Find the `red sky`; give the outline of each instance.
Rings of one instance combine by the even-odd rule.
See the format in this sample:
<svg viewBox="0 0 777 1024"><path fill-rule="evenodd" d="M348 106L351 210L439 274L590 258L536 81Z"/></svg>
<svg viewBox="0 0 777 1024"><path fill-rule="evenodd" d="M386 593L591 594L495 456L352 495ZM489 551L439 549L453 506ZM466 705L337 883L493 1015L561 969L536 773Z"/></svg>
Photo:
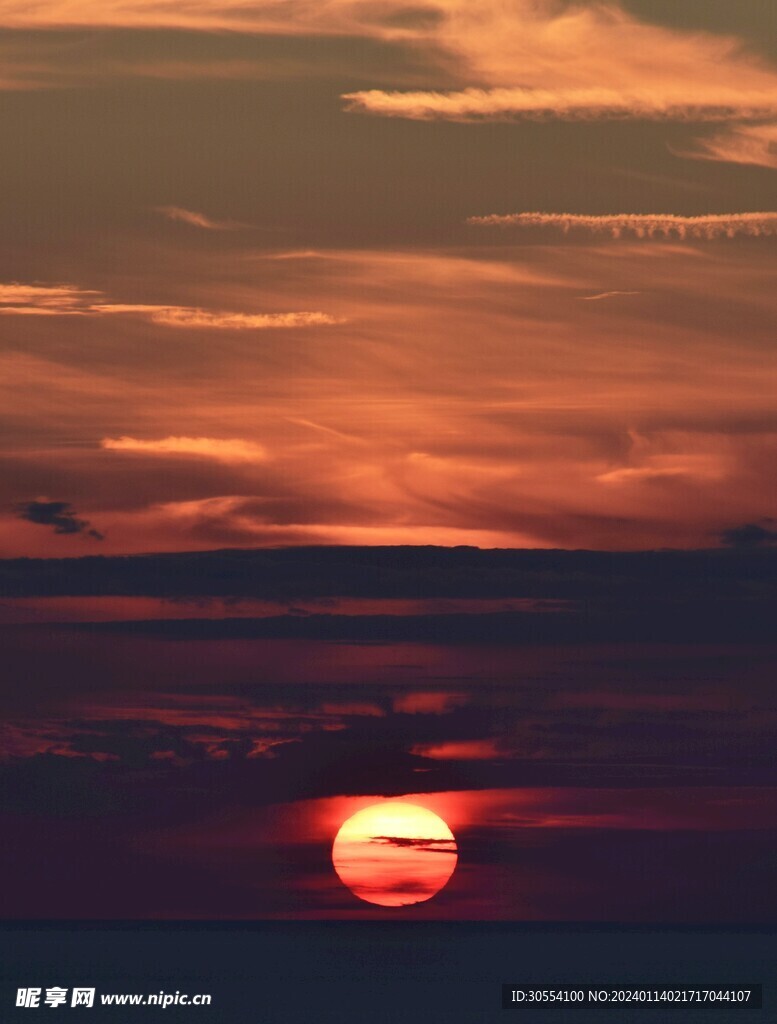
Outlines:
<svg viewBox="0 0 777 1024"><path fill-rule="evenodd" d="M3 131L19 143L0 173L0 378L2 382L1 555L57 555L317 543L634 548L714 546L722 530L769 519L774 512L775 364L773 357L777 76L773 39L750 4L731 14L695 0L678 11L647 0L612 5L434 0L418 10L395 3L245 4L5 3ZM56 530L25 511L31 502L68 502L76 527Z"/></svg>

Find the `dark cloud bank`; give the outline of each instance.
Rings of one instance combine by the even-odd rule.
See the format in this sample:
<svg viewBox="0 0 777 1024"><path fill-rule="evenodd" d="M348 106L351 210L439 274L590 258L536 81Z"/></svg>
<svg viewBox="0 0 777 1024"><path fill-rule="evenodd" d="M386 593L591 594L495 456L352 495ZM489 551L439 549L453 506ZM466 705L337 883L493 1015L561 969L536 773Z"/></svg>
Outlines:
<svg viewBox="0 0 777 1024"><path fill-rule="evenodd" d="M532 599L567 603L541 610L405 615L282 614L266 618L147 620L124 623L82 623L72 628L145 633L181 639L308 639L344 642L507 643L666 642L767 642L774 639L773 608L777 593L777 549L759 544L744 544L724 549L689 551L612 552L415 547L305 548L35 560L20 559L0 561L0 594L7 597L144 595L165 598L267 599L287 606L297 600L334 598L469 599Z"/></svg>
<svg viewBox="0 0 777 1024"><path fill-rule="evenodd" d="M327 842L294 842L273 824L278 808L325 797L569 787L582 804L588 791L622 791L623 807L632 808L644 792L674 793L693 790L720 809L720 822L696 830L669 822L664 829L568 826L532 823L518 796L510 822L474 821L456 832L461 864L434 916L516 919L757 922L774 919L774 634L777 552L770 544L739 542L717 550L623 553L455 548L307 548L0 562L0 595L16 597L142 595L166 598L267 599L289 609L298 598L529 599L551 602L534 610L410 615L280 614L268 617L45 624L4 628L3 698L10 709L8 733L26 743L0 763L0 822L10 839L0 854L0 869L15 882L4 912L9 917L247 917L364 914L332 873ZM277 671L300 645L276 640L314 640L296 682L284 683ZM457 693L462 699L405 714L406 696L425 690ZM729 809L755 801L764 809L762 827L727 828ZM360 661L347 679L339 659L356 650ZM468 747L481 749L476 758L456 755ZM254 740L273 742L258 757ZM393 647L416 641L411 654Z"/></svg>
<svg viewBox="0 0 777 1024"><path fill-rule="evenodd" d="M481 549L469 547L307 547L152 554L135 556L0 560L0 593L8 597L38 596L137 595L164 597L202 596L288 600L307 597L476 598L522 597L576 599L637 593L658 598L711 592L740 593L754 583L777 586L777 551L749 543L735 544L731 550L610 552L557 550Z"/></svg>

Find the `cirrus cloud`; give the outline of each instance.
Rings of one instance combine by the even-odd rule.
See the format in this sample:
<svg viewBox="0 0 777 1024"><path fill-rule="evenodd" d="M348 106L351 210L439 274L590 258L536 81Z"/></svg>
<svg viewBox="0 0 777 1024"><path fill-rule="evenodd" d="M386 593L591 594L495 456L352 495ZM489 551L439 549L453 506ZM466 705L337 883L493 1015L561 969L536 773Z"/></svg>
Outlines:
<svg viewBox="0 0 777 1024"><path fill-rule="evenodd" d="M211 231L227 231L240 229L248 226L241 223L228 220L217 220L209 217L199 212L172 205L155 207L155 211L160 214L168 220L181 223Z"/></svg>
<svg viewBox="0 0 777 1024"><path fill-rule="evenodd" d="M156 440L144 440L126 436L116 438L103 438L100 443L102 448L107 450L166 456L190 455L228 463L253 463L263 461L267 458L266 448L254 442L238 438L224 439L201 437L171 436Z"/></svg>
<svg viewBox="0 0 777 1024"><path fill-rule="evenodd" d="M557 119L570 121L635 119L697 122L760 119L777 115L777 101L774 94L762 89L741 89L725 86L711 86L703 93L693 97L683 88L659 90L650 87L636 88L624 91L607 86L544 88L513 87L473 88L449 92L424 91L406 92L375 90L358 91L343 95L347 110L417 120L440 120L463 121L528 119L537 120Z"/></svg>
<svg viewBox="0 0 777 1024"><path fill-rule="evenodd" d="M467 223L476 226L486 226L559 229L565 233L580 231L590 234L608 234L615 238L630 234L639 238L670 237L705 239L732 238L736 236L760 237L777 235L777 212L755 212L693 216L645 214L587 215L560 213L525 212L517 214L477 216L468 218Z"/></svg>
<svg viewBox="0 0 777 1024"><path fill-rule="evenodd" d="M710 137L697 139L693 148L682 150L672 150L676 155L693 159L725 162L777 169L777 122L752 125L739 125L729 128Z"/></svg>
<svg viewBox="0 0 777 1024"><path fill-rule="evenodd" d="M213 327L231 329L289 328L338 324L341 320L323 312L311 311L257 314L248 314L224 312L213 312L183 307L165 307L152 314L152 320L156 323L179 327Z"/></svg>
<svg viewBox="0 0 777 1024"><path fill-rule="evenodd" d="M230 329L234 330L291 328L338 324L343 320L320 311L305 311L249 313L220 310L209 310L191 306L133 303L108 303L97 300L105 297L101 292L64 284L46 285L14 283L0 284L0 315L94 316L107 315L122 315L139 316L156 324L174 327Z"/></svg>
<svg viewBox="0 0 777 1024"><path fill-rule="evenodd" d="M702 139L675 155L774 167L774 135L777 112L777 70L735 36L686 31L641 21L617 3L560 4L549 0L484 0L476 5L454 0L438 0L442 17L431 29L426 40L458 61L459 89L403 91L370 88L343 95L347 111L413 120L488 121L537 120L593 121L630 119L692 123L722 122L730 129L713 139ZM750 128L749 121L768 122Z"/></svg>

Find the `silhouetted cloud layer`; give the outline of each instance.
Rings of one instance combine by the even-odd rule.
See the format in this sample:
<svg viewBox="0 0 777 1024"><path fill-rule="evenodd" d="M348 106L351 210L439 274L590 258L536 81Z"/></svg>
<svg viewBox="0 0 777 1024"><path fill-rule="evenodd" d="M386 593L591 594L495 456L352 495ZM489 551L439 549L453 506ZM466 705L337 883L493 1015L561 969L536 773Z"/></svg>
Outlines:
<svg viewBox="0 0 777 1024"><path fill-rule="evenodd" d="M6 596L61 595L146 595L158 597L251 597L291 601L308 597L458 598L539 598L563 600L645 599L666 600L667 596L712 598L710 585L720 598L747 597L755 581L761 587L777 587L777 552L740 550L612 552L451 548L427 546L359 547L332 546L258 550L230 550L69 559L0 559L0 592Z"/></svg>
<svg viewBox="0 0 777 1024"><path fill-rule="evenodd" d="M721 535L721 543L735 547L755 547L777 543L777 530L771 525L776 522L772 518L760 523L750 523L744 524L724 530Z"/></svg>

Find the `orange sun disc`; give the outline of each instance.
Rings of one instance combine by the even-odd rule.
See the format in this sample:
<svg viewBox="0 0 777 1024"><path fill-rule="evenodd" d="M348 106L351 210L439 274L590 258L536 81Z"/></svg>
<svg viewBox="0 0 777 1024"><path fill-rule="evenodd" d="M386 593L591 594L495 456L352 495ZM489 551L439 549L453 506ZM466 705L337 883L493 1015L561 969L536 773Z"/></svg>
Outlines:
<svg viewBox="0 0 777 1024"><path fill-rule="evenodd" d="M457 845L450 828L440 817L428 809L408 803L386 801L362 809L345 821L338 832L333 844L332 857L334 868L340 879L359 899L382 906L393 907L405 906L429 900L446 885L454 871L457 861Z"/></svg>

